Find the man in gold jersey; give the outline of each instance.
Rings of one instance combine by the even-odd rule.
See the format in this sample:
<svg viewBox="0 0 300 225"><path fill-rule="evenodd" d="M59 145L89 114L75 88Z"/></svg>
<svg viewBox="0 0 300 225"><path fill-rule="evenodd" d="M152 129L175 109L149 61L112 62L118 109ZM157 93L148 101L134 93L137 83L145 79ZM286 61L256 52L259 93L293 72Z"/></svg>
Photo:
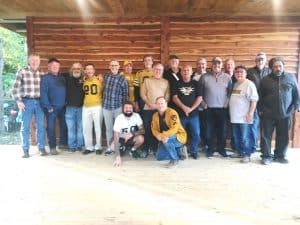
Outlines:
<svg viewBox="0 0 300 225"><path fill-rule="evenodd" d="M83 151L83 154L88 154L94 151L99 155L102 153L101 132L102 122L103 118L102 109L102 93L103 85L95 75L95 69L94 65L89 63L85 67L85 80L83 84L84 95L84 99L82 116L83 128L83 132L85 144L85 151ZM96 146L93 145L93 126L94 126L96 137Z"/></svg>
<svg viewBox="0 0 300 225"><path fill-rule="evenodd" d="M128 82L129 92L129 99L131 102L135 102L134 89L134 82L136 75L132 73L133 65L132 61L128 60L125 60L123 64L123 70L125 71L121 72L121 74Z"/></svg>
<svg viewBox="0 0 300 225"><path fill-rule="evenodd" d="M153 77L153 72L152 68L153 64L153 57L150 55L145 55L143 59L143 61L145 69L142 70L137 72L136 75L134 82L134 87L135 105L135 111L140 113L143 118L143 116L141 112L143 109L145 104L141 97L140 92L140 90L143 84L144 80L148 78Z"/></svg>

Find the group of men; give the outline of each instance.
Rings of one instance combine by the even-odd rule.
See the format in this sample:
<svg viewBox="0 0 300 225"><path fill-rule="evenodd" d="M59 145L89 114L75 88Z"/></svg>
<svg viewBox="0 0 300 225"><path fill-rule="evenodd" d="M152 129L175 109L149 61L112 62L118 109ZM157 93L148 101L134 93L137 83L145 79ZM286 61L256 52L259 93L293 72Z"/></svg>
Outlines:
<svg viewBox="0 0 300 225"><path fill-rule="evenodd" d="M56 155L56 120L59 120L60 133L59 146L68 146L68 152L80 151L84 154L95 152L102 155L102 119L105 123L107 147L104 155L116 153L114 166L121 166L122 156L128 152L134 158L147 157L151 151L158 160L169 160L167 167L176 166L179 160L187 157L184 150L184 145L193 159L198 159L200 142L203 150L208 158L212 158L217 151L224 158L230 157L225 150L228 126L231 128L231 145L235 153L231 156L241 158L241 163L248 163L252 154L257 148L259 126L261 130L262 165L270 164L273 160L282 163L287 163L286 154L288 146L292 112L300 109L300 95L295 76L284 71L284 61L280 56L270 59L268 68L266 53L260 52L255 59L256 66L249 69L243 66L236 66L233 59L227 59L224 64L220 57L213 57L211 71L207 71L207 60L201 57L197 60L195 73L190 65L179 66L179 58L175 55L169 55L169 68L165 71L163 65L158 63L153 66L153 59L151 55L143 56L144 69L132 75L133 62L124 60L123 72L119 73L120 65L117 60L111 60L109 66L110 72L100 75L95 75L95 66L89 63L83 67L80 63L74 63L68 74L59 73L60 61L54 57L48 60L48 74L43 74L39 71L40 59L38 55L33 54L29 56L27 67L18 71L13 90L13 95L23 115L21 133L24 158L29 158L30 121L34 114L36 119L38 147L41 155L44 156L48 154L45 149L45 134L44 117L46 117L46 131L51 155ZM276 144L273 156L271 150L271 141L274 128L276 129ZM95 145L93 134L95 132Z"/></svg>

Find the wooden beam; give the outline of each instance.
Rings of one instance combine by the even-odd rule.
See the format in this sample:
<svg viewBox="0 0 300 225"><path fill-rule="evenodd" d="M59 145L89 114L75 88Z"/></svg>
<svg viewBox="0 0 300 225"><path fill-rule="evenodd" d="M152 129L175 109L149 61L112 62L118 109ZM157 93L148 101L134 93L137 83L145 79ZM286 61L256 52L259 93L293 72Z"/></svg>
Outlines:
<svg viewBox="0 0 300 225"><path fill-rule="evenodd" d="M168 61L169 52L169 48L170 32L170 25L169 18L167 17L162 17L161 20L161 48L160 52L161 56L161 63L164 65L166 65Z"/></svg>
<svg viewBox="0 0 300 225"><path fill-rule="evenodd" d="M107 0L108 5L111 7L112 11L115 16L120 17L124 16L125 13L124 10L123 6L120 0Z"/></svg>
<svg viewBox="0 0 300 225"><path fill-rule="evenodd" d="M292 143L292 147L297 148L299 148L300 146L300 112L296 112L294 116L294 123L292 127L292 138L293 142ZM300 86L300 30L297 32L299 33L298 48L298 70L297 74L298 86Z"/></svg>
<svg viewBox="0 0 300 225"><path fill-rule="evenodd" d="M34 52L34 31L33 22L34 18L32 17L26 17L27 36L27 42L28 50L28 54L30 54Z"/></svg>

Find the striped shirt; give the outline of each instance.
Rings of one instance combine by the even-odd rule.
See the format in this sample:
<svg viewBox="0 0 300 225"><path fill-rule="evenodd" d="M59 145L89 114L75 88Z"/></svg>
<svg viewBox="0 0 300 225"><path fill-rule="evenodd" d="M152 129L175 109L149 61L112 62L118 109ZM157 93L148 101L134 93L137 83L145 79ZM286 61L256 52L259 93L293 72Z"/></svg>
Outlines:
<svg viewBox="0 0 300 225"><path fill-rule="evenodd" d="M122 76L119 74L114 75L112 74L105 74L104 77L103 98L103 108L109 110L114 110L120 108L124 102L128 100L129 91L128 90L128 83L126 79Z"/></svg>
<svg viewBox="0 0 300 225"><path fill-rule="evenodd" d="M14 100L18 102L18 101L22 101L22 98L39 98L40 96L40 81L41 77L40 76L42 75L40 71L34 71L29 67L31 66L27 66L17 72L13 87L13 91L12 92Z"/></svg>

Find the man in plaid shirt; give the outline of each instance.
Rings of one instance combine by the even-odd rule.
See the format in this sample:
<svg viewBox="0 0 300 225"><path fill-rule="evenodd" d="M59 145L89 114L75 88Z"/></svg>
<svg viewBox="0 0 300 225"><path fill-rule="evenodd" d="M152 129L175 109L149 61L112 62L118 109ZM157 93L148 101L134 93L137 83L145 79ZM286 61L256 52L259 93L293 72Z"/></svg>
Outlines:
<svg viewBox="0 0 300 225"><path fill-rule="evenodd" d="M28 59L28 66L18 71L16 77L13 87L13 96L19 108L22 112L22 120L21 135L23 152L24 152L23 158L29 158L29 147L30 127L30 123L33 115L35 115L35 119L37 130L37 134L38 146L41 156L47 155L45 148L45 135L44 118L44 114L42 109L40 105L40 77L41 73L39 70L40 63L40 59L39 55L31 54Z"/></svg>

